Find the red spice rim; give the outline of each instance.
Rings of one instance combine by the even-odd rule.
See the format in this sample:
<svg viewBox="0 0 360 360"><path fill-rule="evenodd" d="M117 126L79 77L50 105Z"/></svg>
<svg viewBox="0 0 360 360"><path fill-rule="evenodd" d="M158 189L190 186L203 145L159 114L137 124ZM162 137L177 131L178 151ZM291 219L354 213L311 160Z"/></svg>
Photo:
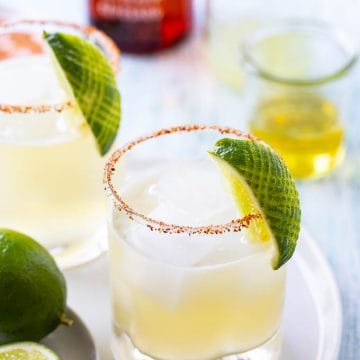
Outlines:
<svg viewBox="0 0 360 360"><path fill-rule="evenodd" d="M105 165L103 182L108 196L113 202L115 208L119 211L124 211L131 220L136 220L146 226L152 231L156 231L169 234L180 234L185 233L190 235L199 234L222 234L228 232L239 232L244 228L249 227L252 222L261 218L261 213L249 214L241 218L235 219L223 224L200 226L190 226L174 224L168 224L160 220L156 220L138 212L129 206L120 195L117 191L112 181L112 177L115 172L115 166L121 157L135 146L152 139L162 136L172 134L179 132L208 131L215 131L221 134L233 135L253 141L258 141L258 139L237 129L215 125L183 125L159 130L147 135L138 138L126 144L122 147L115 150Z"/></svg>
<svg viewBox="0 0 360 360"><path fill-rule="evenodd" d="M53 26L61 28L67 28L82 34L91 41L98 43L105 52L107 56L115 74L119 73L120 51L111 38L109 37L103 32L91 26L83 26L71 23L53 20L38 20L22 19L24 20L8 21L0 22L0 34L6 30L14 28L14 31L17 26ZM0 102L0 112L11 114L14 113L33 113L62 112L74 107L75 103L71 100L67 100L62 103L33 105L31 104L22 105L2 104Z"/></svg>

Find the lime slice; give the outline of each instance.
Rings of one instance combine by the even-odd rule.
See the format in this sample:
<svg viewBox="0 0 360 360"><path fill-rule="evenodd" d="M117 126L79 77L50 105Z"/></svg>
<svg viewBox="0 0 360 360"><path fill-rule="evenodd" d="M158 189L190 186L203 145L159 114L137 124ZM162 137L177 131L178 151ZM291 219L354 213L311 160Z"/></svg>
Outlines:
<svg viewBox="0 0 360 360"><path fill-rule="evenodd" d="M46 346L31 342L18 342L20 343L15 343L8 345L0 346L0 360L60 360L60 357L47 347Z"/></svg>
<svg viewBox="0 0 360 360"><path fill-rule="evenodd" d="M60 32L48 34L44 32L43 36L46 42L49 46L51 56L60 82L70 99L74 100L78 107L79 114L90 127L95 138L101 155L106 154L115 140L120 123L120 115L121 111L119 90L118 90L114 72L105 56L99 48L83 38L72 34L58 33Z"/></svg>
<svg viewBox="0 0 360 360"><path fill-rule="evenodd" d="M256 235L253 229L250 237L251 241L273 241L275 245L275 251L272 261L273 268L278 269L291 258L294 253L300 229L300 222L301 214L299 198L294 181L286 165L276 152L262 142L224 138L215 143L215 149L209 153L216 161L230 188L239 209L243 215L251 213L258 213L262 214L262 220L256 224Z"/></svg>

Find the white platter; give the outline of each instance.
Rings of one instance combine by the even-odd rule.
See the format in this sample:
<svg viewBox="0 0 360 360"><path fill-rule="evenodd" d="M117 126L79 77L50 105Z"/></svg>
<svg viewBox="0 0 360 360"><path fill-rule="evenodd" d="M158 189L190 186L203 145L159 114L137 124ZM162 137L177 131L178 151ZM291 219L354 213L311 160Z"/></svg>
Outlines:
<svg viewBox="0 0 360 360"><path fill-rule="evenodd" d="M342 326L342 315L340 297L331 269L317 246L308 234L302 230L294 259L290 263L288 269L287 289L285 311L283 323L283 334L284 342L281 360L337 360L341 340Z"/></svg>
<svg viewBox="0 0 360 360"><path fill-rule="evenodd" d="M287 293L283 325L283 334L284 342L281 360L336 360L338 356L342 327L341 306L337 287L330 269L319 249L309 235L302 230L296 254L288 266ZM109 344L110 328L110 299L107 275L107 259L104 257L85 267L66 272L69 292L69 304L84 320L91 331L97 345L101 360L112 360Z"/></svg>

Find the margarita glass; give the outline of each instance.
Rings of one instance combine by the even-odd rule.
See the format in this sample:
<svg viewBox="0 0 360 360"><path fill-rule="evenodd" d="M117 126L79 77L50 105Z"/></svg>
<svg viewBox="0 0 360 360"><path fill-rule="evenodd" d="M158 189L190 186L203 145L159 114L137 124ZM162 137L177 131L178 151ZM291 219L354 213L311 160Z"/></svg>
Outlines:
<svg viewBox="0 0 360 360"><path fill-rule="evenodd" d="M57 77L48 53L44 49L44 42L41 37L43 31L59 31L80 35L98 46L109 59L116 73L119 56L118 50L109 38L93 28L48 21L24 21L4 23L0 26L0 162L1 166L0 193L0 226L24 232L37 239L52 252L60 266L66 268L78 265L91 260L97 256L106 248L103 243L105 231L105 207L102 190L101 174L104 161L98 152L95 141L89 129L75 110L75 105L66 95Z"/></svg>
<svg viewBox="0 0 360 360"><path fill-rule="evenodd" d="M159 359L163 360L258 359L277 359L281 343L279 333L284 298L285 268L274 271L271 266L272 245L268 243L248 241L249 230L256 225L258 217L253 214L239 214L233 197L224 184L221 173L207 152L220 137L251 138L237 130L226 127L194 125L166 129L138 139L115 151L105 167L105 181L110 200L108 224L113 323L112 348L116 360Z"/></svg>

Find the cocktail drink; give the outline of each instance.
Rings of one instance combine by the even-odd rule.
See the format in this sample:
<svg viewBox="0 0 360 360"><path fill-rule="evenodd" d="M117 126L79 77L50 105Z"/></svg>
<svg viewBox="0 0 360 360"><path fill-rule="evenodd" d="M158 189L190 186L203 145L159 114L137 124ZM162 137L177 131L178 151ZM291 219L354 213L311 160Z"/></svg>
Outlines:
<svg viewBox="0 0 360 360"><path fill-rule="evenodd" d="M267 240L260 214L252 207L251 202L239 206L239 199L246 203L247 195L238 191L242 187L220 161L220 171L207 152L220 137L245 138L238 130L213 126L185 126L161 131L133 142L116 151L106 166L105 179L111 199L109 226L110 270L112 292L113 322L112 350L116 359L208 360L213 359L228 359L229 355L239 354L252 359L276 359L280 351L279 329L284 301L285 268L270 263L274 253L274 243Z"/></svg>
<svg viewBox="0 0 360 360"><path fill-rule="evenodd" d="M249 123L251 133L268 143L281 154L294 176L298 178L320 177L326 175L341 162L344 156L344 130L347 116L346 111L349 89L346 75L353 66L357 59L356 51L349 38L344 33L325 24L308 22L293 22L264 27L248 37L244 47L244 55L251 81L252 112Z"/></svg>
<svg viewBox="0 0 360 360"><path fill-rule="evenodd" d="M102 241L104 237L104 218L105 208L102 190L101 177L104 160L97 149L95 141L90 129L83 121L71 100L58 79L48 52L44 50L44 41L41 36L43 30L64 31L82 36L98 43L107 54L111 56L115 66L118 60L118 53L107 38L93 29L46 22L24 22L5 24L0 28L0 161L1 166L0 191L0 225L24 232L36 238L52 251L61 267L65 268L89 261L100 254L105 247Z"/></svg>

